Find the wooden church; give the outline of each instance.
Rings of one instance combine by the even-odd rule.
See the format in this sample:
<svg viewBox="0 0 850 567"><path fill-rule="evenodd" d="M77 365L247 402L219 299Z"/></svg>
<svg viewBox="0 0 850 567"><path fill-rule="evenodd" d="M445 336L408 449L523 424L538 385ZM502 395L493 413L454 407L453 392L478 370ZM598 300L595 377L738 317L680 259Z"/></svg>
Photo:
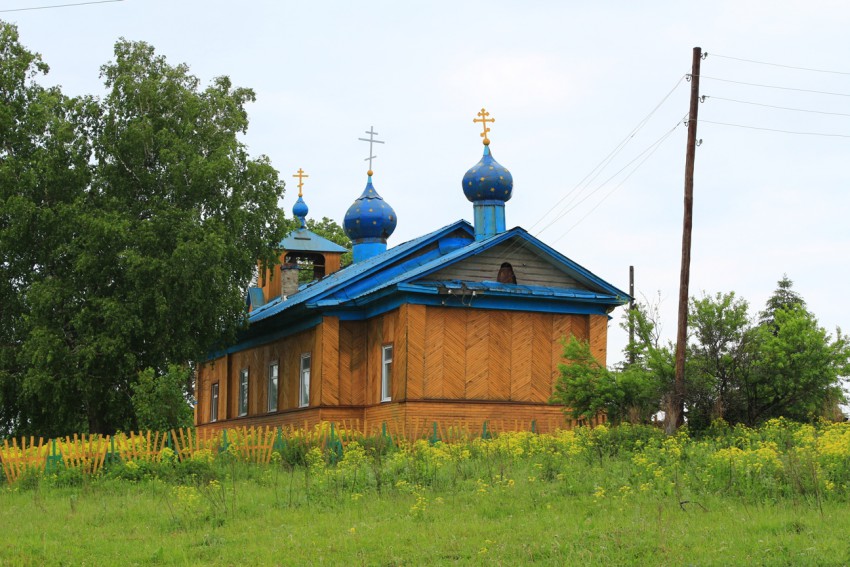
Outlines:
<svg viewBox="0 0 850 567"><path fill-rule="evenodd" d="M477 120L483 127L483 158L462 177L463 193L473 205L473 224L462 219L389 249L386 243L398 223L394 210L376 193L370 168L365 189L344 215L344 230L353 243L353 263L341 269L340 258L347 250L308 230L304 221L308 211L301 190L304 181L299 177L299 198L292 211L302 224L280 243L280 264L264 272L257 287L249 290L249 325L235 344L198 365L196 425L205 428L351 421L404 424L500 421L566 425L562 407L549 404L562 358L562 340L572 335L589 341L594 357L605 364L609 312L628 301L629 296L518 227L506 230L504 205L512 197L513 181L510 172L494 160L488 144L488 113L482 109ZM299 284L299 266L311 266L313 281Z"/></svg>

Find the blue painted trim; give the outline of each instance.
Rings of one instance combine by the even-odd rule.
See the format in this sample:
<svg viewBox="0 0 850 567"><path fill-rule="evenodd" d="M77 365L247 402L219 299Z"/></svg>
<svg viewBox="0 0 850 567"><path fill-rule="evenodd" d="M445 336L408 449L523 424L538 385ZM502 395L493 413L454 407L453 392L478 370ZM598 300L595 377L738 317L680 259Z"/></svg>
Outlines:
<svg viewBox="0 0 850 567"><path fill-rule="evenodd" d="M379 255L387 250L386 240L380 239L364 238L354 243L352 248L353 256L353 262L357 263Z"/></svg>
<svg viewBox="0 0 850 567"><path fill-rule="evenodd" d="M553 301L540 298L527 298L522 301L517 301L502 297L470 296L465 297L444 295L409 293L401 293L387 296L384 300L358 307L340 307L326 311L325 314L335 316L344 321L354 321L365 320L386 313L406 304L449 307L454 308L496 310L517 311L560 314L596 315L608 315L606 305L595 303L572 300Z"/></svg>
<svg viewBox="0 0 850 567"><path fill-rule="evenodd" d="M440 258L445 255L438 245L437 247L387 268L380 273L381 278L387 281L416 269ZM325 296L329 300L338 302L348 300L359 296L376 286L375 278L364 278L364 279L345 287L329 297ZM473 243L472 239L467 240L458 238L456 240L465 240L465 246ZM457 245L456 241L449 246Z"/></svg>
<svg viewBox="0 0 850 567"><path fill-rule="evenodd" d="M346 248L330 241L322 237L303 227L293 231L281 240L278 247L289 252L336 252L341 253L348 252Z"/></svg>
<svg viewBox="0 0 850 567"><path fill-rule="evenodd" d="M503 201L487 200L473 202L475 240L480 241L504 232L506 228L505 219L505 205Z"/></svg>
<svg viewBox="0 0 850 567"><path fill-rule="evenodd" d="M241 338L233 345L226 349L217 351L208 355L208 360L218 358L227 354L238 352L275 341L312 328L318 325L322 320L323 315L319 313L310 316L296 323L271 333L263 333L261 329L252 329ZM258 334L259 330L259 336L253 336Z"/></svg>
<svg viewBox="0 0 850 567"><path fill-rule="evenodd" d="M457 231L466 232L471 240L474 235L474 230L471 224L464 220L459 220L425 235L398 245L377 257L371 258L363 262L353 264L318 281L313 283L284 301L270 302L260 313L251 313L250 320L252 324L267 319L291 308L300 303L316 298L320 299L340 292L344 293L355 283L370 279L387 266L408 257ZM368 286L374 286L373 281Z"/></svg>
<svg viewBox="0 0 850 567"><path fill-rule="evenodd" d="M514 237L519 238L538 248L542 252L551 257L553 263L560 264L565 271L588 287L600 290L604 293L618 298L621 304L627 303L630 298L626 293L613 286L532 236L519 226L508 231L490 238L476 242L428 264L380 284L374 284L375 290L426 277L447 266L481 253Z"/></svg>

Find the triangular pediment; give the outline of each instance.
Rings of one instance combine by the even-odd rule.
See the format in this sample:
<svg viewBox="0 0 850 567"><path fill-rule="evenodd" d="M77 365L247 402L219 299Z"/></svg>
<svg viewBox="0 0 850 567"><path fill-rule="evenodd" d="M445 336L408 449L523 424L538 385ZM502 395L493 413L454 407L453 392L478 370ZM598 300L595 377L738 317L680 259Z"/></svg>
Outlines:
<svg viewBox="0 0 850 567"><path fill-rule="evenodd" d="M532 242L516 237L499 243L477 254L460 258L453 263L425 276L422 280L481 282L486 281L499 281L501 272L503 281L511 272L517 282L506 282L522 285L589 290L598 291L587 283L580 280L571 268L540 249ZM507 263L510 267L502 267Z"/></svg>

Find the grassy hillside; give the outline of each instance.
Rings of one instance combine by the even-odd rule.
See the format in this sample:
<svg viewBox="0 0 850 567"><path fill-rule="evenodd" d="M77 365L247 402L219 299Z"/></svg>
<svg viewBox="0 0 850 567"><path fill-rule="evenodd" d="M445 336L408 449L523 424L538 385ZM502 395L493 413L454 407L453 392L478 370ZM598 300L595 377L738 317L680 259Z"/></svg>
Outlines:
<svg viewBox="0 0 850 567"><path fill-rule="evenodd" d="M266 466L241 463L235 450L217 455L202 453L182 463L167 454L161 462L116 462L92 479L72 470L48 475L28 475L0 494L0 565L248 565L430 565L435 564L512 565L524 564L703 565L834 565L850 563L850 425L803 426L775 420L759 430L717 426L710 437L695 441L684 434L667 439L651 428L634 427L582 429L555 435L508 434L451 445L421 442L396 448L371 438L347 444L341 460L317 447L293 447Z"/></svg>

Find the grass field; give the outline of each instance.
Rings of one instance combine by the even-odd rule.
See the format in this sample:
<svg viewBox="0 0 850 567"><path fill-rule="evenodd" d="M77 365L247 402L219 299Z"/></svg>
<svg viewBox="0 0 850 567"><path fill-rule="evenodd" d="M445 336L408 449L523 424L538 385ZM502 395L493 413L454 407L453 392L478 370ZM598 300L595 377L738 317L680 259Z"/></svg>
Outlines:
<svg viewBox="0 0 850 567"><path fill-rule="evenodd" d="M612 429L547 436L511 435L454 446L420 444L382 453L354 443L338 463L332 463L317 448L301 454L304 465L277 458L269 465L252 465L221 457L184 463L120 464L93 479L72 473L23 479L0 493L0 565L392 565L470 564L475 565L571 564L644 565L850 565L850 503L842 473L850 463L828 460L830 448L850 452L841 440L850 429L820 430L785 424L772 430L739 430L728 437L694 441L682 437L666 439L650 431L632 430L620 436ZM816 445L806 461L807 436L811 433Z"/></svg>

